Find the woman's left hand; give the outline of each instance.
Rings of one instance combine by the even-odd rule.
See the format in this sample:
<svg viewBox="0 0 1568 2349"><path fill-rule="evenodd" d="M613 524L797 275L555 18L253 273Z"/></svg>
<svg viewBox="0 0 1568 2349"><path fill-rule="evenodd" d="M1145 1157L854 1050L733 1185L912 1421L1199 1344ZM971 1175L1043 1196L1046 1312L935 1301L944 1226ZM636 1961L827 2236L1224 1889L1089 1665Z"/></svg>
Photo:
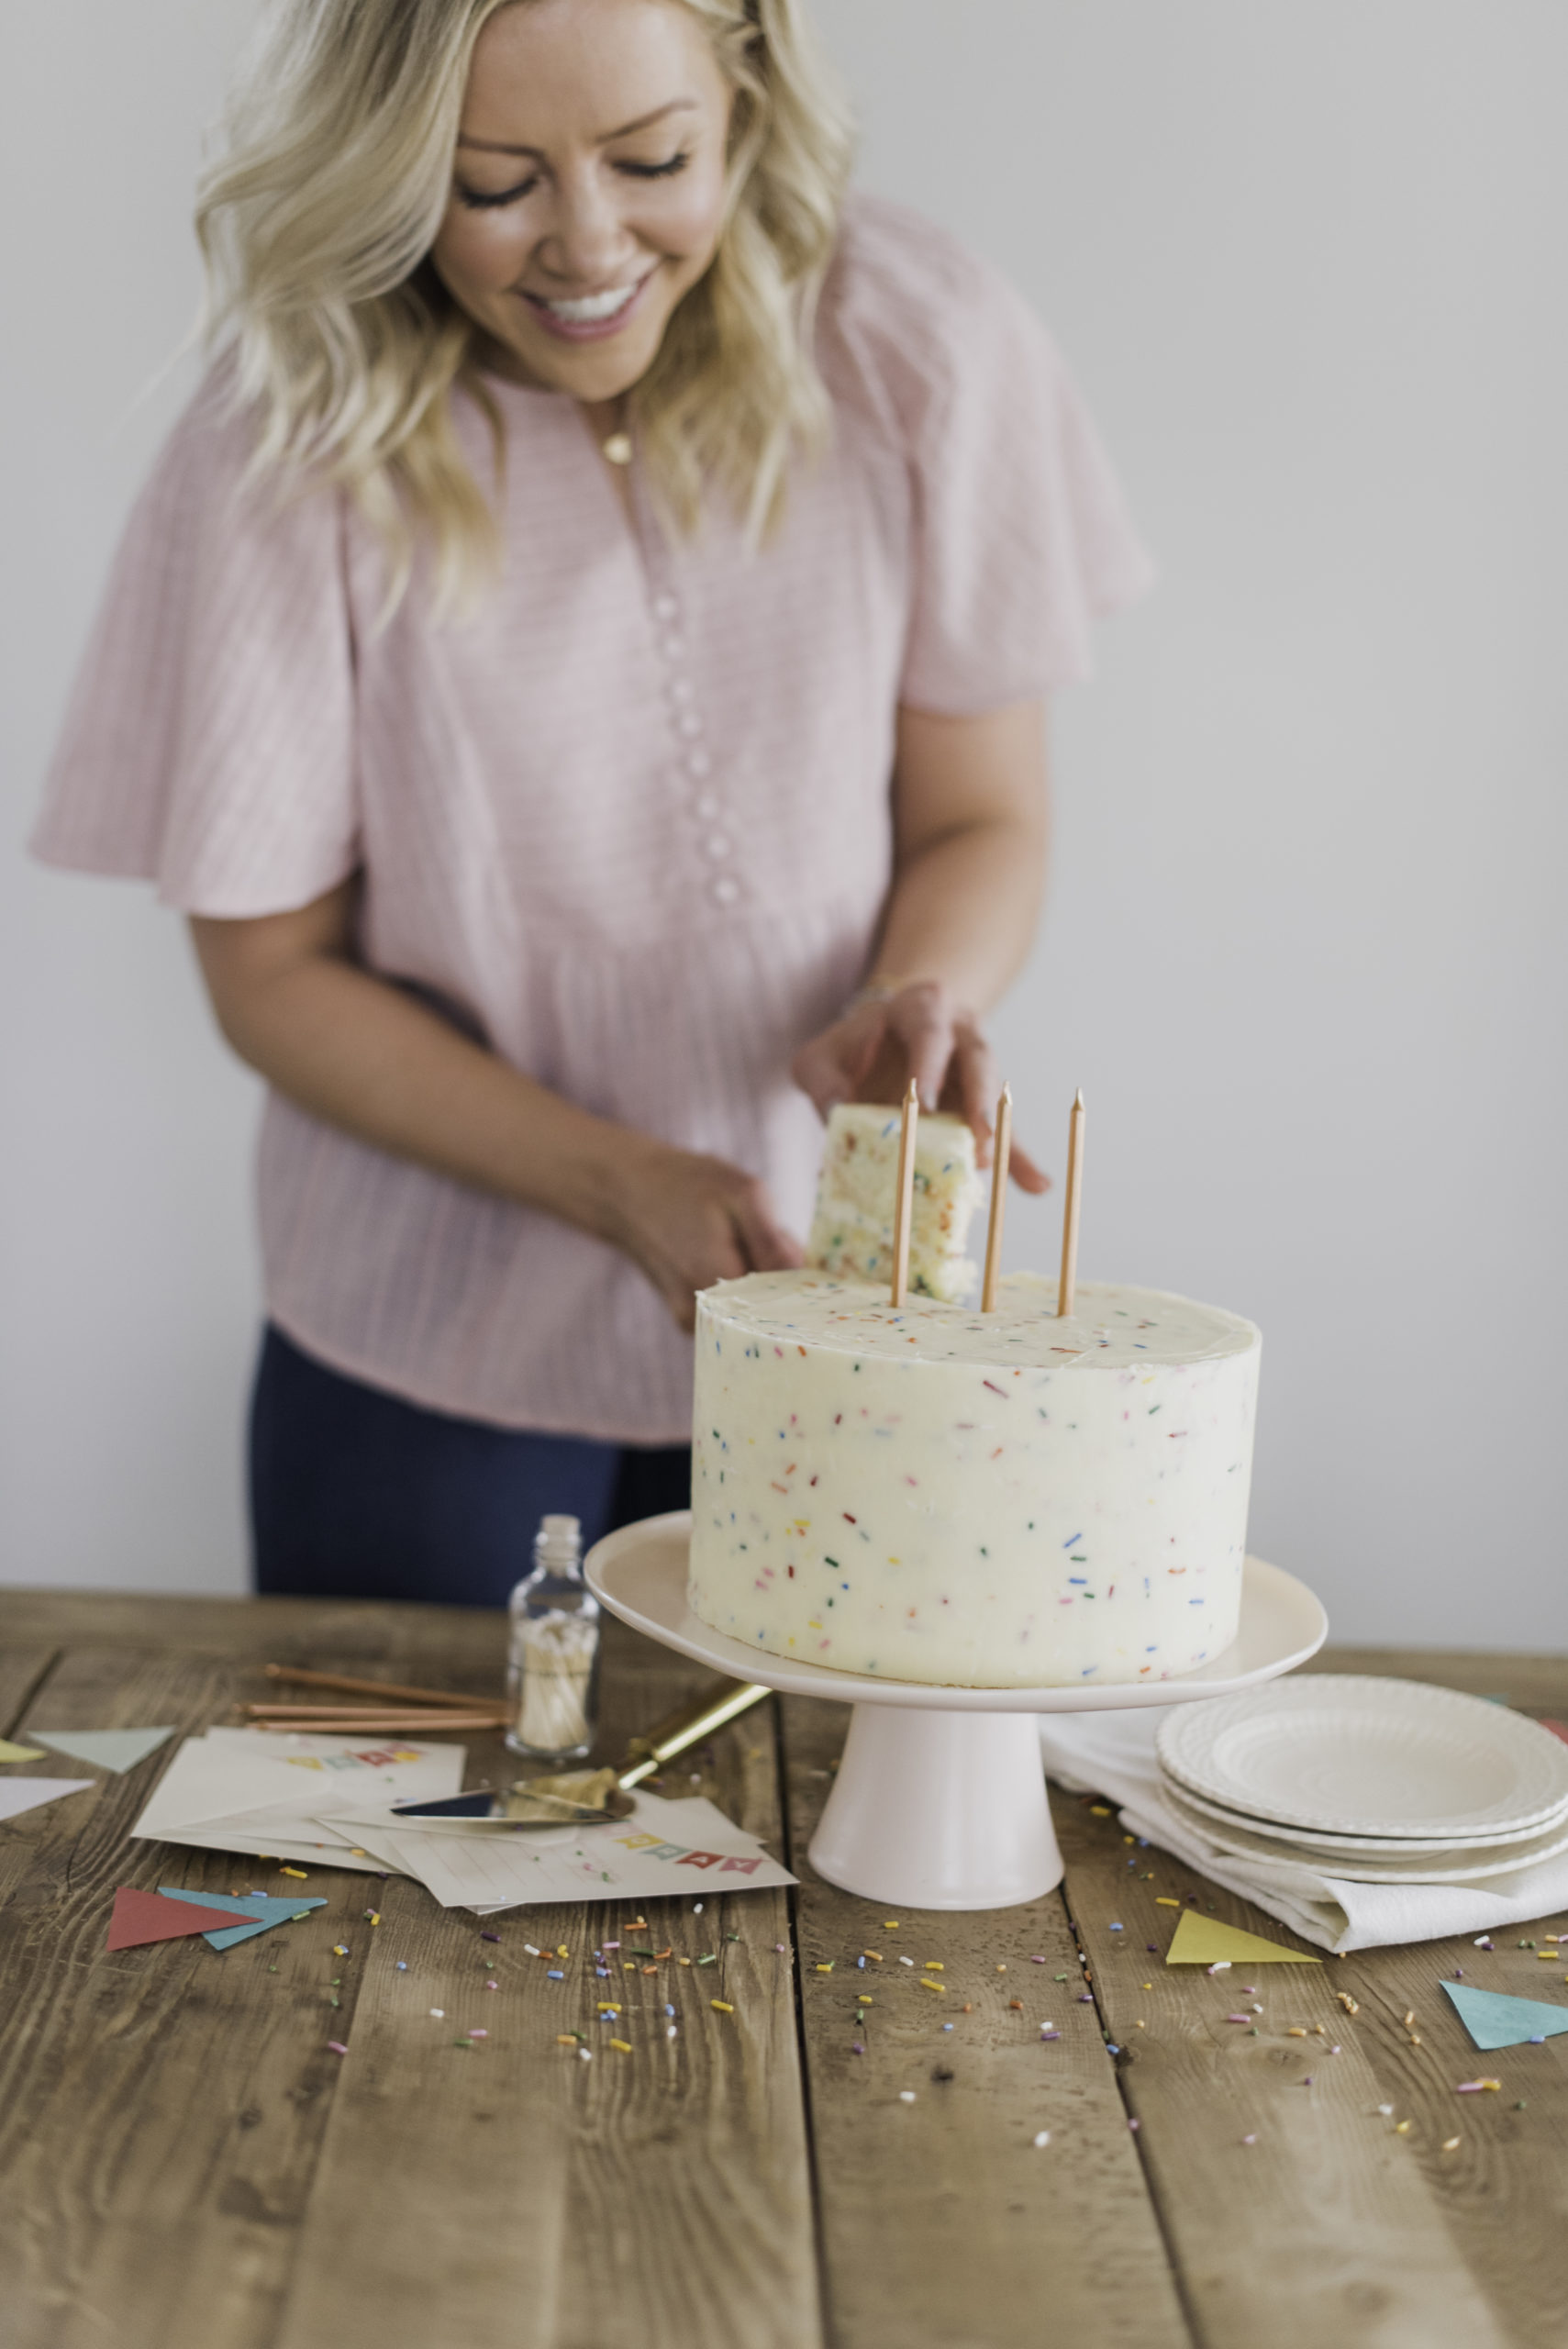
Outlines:
<svg viewBox="0 0 1568 2349"><path fill-rule="evenodd" d="M995 1057L973 1015L959 1007L941 981L917 981L862 999L797 1052L792 1063L792 1075L825 1119L833 1107L851 1100L897 1105L914 1078L923 1109L951 1113L968 1123L975 1136L977 1163L984 1168L992 1163L992 1115L1001 1088ZM1023 1190L1037 1195L1050 1187L1049 1178L1015 1140L1010 1153L1010 1173Z"/></svg>

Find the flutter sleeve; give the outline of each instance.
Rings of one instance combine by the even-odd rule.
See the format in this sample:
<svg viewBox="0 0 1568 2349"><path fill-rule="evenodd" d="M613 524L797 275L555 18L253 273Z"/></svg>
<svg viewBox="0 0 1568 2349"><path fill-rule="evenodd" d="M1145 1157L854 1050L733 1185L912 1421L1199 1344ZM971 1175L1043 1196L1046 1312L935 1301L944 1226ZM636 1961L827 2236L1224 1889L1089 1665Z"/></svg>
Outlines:
<svg viewBox="0 0 1568 2349"><path fill-rule="evenodd" d="M353 661L340 499L325 490L282 497L272 478L247 484L251 428L228 407L218 378L206 384L175 428L130 516L72 695L31 847L46 863L154 881L163 901L195 914L238 918L293 909L335 887L360 862L355 779Z"/></svg>
<svg viewBox="0 0 1568 2349"><path fill-rule="evenodd" d="M911 495L909 614L900 698L910 707L965 716L1035 696L1090 675L1092 623L1140 596L1153 576L1118 484L1085 410L1047 332L1019 295L995 270L939 228L895 206L861 198L848 217L839 306L841 347L852 345L857 382L897 435L908 468Z"/></svg>

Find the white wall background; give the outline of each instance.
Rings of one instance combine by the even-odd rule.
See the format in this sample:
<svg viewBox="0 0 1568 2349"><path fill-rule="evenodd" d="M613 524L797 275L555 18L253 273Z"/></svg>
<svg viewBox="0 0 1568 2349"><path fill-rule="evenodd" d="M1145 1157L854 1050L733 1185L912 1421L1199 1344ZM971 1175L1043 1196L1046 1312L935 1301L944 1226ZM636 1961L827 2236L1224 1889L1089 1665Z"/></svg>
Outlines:
<svg viewBox="0 0 1568 2349"><path fill-rule="evenodd" d="M1568 1645L1554 1327L1562 1293L1564 810L1568 350L1561 283L1568 15L1547 0L818 0L863 112L865 181L923 207L1006 265L1056 329L1097 415L1163 572L1159 595L1106 633L1101 680L1061 707L1057 879L1040 953L996 1023L1028 1133L1059 1159L1066 1103L1081 1081L1091 1106L1083 1268L1186 1290L1252 1314L1267 1332L1252 1545L1315 1582L1342 1638L1507 1646ZM143 392L189 320L197 288L186 213L198 145L251 0L81 0L9 19L0 83L9 287L5 389L5 1055L0 1579L184 1589L241 1587L240 1418L257 1309L247 1169L255 1091L210 1031L178 924L132 888L38 873L16 851L118 523L188 377ZM1009 1257L1050 1264L1056 1210L1014 1200Z"/></svg>

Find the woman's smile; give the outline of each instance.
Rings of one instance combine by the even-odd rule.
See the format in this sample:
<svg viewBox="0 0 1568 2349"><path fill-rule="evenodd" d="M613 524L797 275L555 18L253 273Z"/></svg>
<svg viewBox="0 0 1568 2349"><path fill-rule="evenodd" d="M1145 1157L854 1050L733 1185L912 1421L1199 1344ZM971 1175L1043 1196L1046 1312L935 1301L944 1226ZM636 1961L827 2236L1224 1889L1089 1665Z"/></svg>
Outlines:
<svg viewBox="0 0 1568 2349"><path fill-rule="evenodd" d="M546 295L528 287L518 287L518 294L549 331L571 342L606 339L621 331L640 304L642 295L658 270L656 262L640 273L602 291L573 297Z"/></svg>

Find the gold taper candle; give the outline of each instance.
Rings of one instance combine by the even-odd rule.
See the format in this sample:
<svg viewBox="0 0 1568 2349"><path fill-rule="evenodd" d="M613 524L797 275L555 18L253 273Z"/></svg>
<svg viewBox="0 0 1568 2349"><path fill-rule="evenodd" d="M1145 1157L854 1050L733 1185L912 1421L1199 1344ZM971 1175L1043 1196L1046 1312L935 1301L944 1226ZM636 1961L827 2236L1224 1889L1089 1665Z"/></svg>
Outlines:
<svg viewBox="0 0 1568 2349"><path fill-rule="evenodd" d="M916 1081L911 1078L902 1107L902 1119L895 1196L891 1301L895 1308L902 1308L906 1298L918 1109L918 1094Z"/></svg>
<svg viewBox="0 0 1568 2349"><path fill-rule="evenodd" d="M1063 1212L1063 1222L1058 1309L1059 1319L1073 1315L1074 1309L1082 1173L1084 1108L1081 1088L1076 1094L1070 1119L1069 1153Z"/></svg>
<svg viewBox="0 0 1568 2349"><path fill-rule="evenodd" d="M991 1201L981 1304L983 1313L995 1310L996 1288L999 1274L1010 1156L1012 1097L1009 1085L1005 1083L998 1101L995 1118Z"/></svg>

